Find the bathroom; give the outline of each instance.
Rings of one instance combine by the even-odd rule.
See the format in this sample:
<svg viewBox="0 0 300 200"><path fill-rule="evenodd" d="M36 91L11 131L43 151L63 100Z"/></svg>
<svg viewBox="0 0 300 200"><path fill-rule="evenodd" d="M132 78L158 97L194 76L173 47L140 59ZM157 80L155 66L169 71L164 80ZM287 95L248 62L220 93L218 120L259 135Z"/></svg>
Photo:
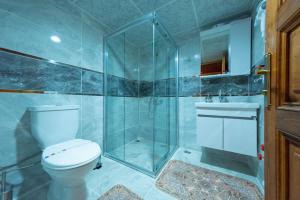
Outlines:
<svg viewBox="0 0 300 200"><path fill-rule="evenodd" d="M152 200L191 199L265 199L266 182L265 177L265 112L270 102L267 90L270 86L270 77L266 72L271 58L266 49L266 14L268 3L264 0L117 0L27 0L0 0L0 112L0 188L1 200L59 200L146 199Z"/></svg>

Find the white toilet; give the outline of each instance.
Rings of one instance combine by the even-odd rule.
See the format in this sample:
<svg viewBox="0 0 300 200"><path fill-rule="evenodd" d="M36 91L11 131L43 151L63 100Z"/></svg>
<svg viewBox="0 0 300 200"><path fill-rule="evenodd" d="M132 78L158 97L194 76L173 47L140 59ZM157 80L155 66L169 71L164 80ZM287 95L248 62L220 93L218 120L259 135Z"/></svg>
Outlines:
<svg viewBox="0 0 300 200"><path fill-rule="evenodd" d="M84 200L87 196L87 192L84 178L96 165L99 157L101 153L101 149L97 143L91 141L80 139L75 139L79 124L79 106L75 105L65 105L63 106L49 105L33 107L29 108L31 114L31 122L32 136L36 139L43 150L41 162L44 170L49 174L52 179L48 193L48 200Z"/></svg>

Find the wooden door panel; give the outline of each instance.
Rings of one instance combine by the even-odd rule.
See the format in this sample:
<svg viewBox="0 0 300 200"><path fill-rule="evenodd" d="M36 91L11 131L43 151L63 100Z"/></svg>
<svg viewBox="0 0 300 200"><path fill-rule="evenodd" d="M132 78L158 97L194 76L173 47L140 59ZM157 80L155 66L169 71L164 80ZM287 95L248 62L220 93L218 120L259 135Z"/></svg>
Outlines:
<svg viewBox="0 0 300 200"><path fill-rule="evenodd" d="M296 111L297 109L285 106L283 107L279 107L277 111L277 121L276 119L277 129L284 133L285 135L286 133L286 137L292 137L296 140L299 140L300 142L300 109L297 110L299 111Z"/></svg>
<svg viewBox="0 0 300 200"><path fill-rule="evenodd" d="M299 200L300 194L300 170L299 172L300 166L300 147L295 145L292 143L290 143L289 146L289 185L289 199L292 200Z"/></svg>
<svg viewBox="0 0 300 200"><path fill-rule="evenodd" d="M281 6L279 10L278 22L278 29L279 35L278 46L279 60L278 58L279 69L275 77L280 81L279 90L277 94L278 100L277 105L275 105L277 118L276 123L276 128L279 133L277 150L278 154L277 169L278 177L277 181L278 199L295 200L300 198L299 186L300 184L300 156L299 146L300 138L300 59L300 0L286 0Z"/></svg>
<svg viewBox="0 0 300 200"><path fill-rule="evenodd" d="M271 75L271 89L270 93L272 101L272 105L266 110L265 138L266 148L266 160L265 164L266 184L266 199L271 200L300 200L300 0L269 0L267 3L267 44L266 49L272 54L270 71Z"/></svg>
<svg viewBox="0 0 300 200"><path fill-rule="evenodd" d="M299 26L294 29L294 30L290 32L289 37L289 69L288 67L289 73L289 91L288 98L289 102L298 103L300 103L300 26Z"/></svg>

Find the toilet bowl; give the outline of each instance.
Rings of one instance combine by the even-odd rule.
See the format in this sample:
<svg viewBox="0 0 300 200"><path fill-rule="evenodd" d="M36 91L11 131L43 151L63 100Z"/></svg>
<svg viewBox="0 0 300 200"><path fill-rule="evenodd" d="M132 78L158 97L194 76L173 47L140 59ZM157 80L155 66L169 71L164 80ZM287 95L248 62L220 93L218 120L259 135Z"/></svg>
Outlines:
<svg viewBox="0 0 300 200"><path fill-rule="evenodd" d="M38 142L43 151L41 161L43 169L48 173L51 178L51 182L47 196L48 200L83 200L87 199L87 191L85 183L85 177L96 165L99 157L101 153L101 149L97 143L88 140L80 139L75 139L78 128L79 120L79 106L75 105L60 106L52 105L48 105L44 106L32 107L29 109L31 112L31 130L33 136Z"/></svg>
<svg viewBox="0 0 300 200"><path fill-rule="evenodd" d="M87 196L87 192L84 179L87 174L95 167L99 156L101 152L98 144L87 140L78 139L74 139L65 142L50 146L43 151L42 158L42 165L44 170L49 174L52 179L49 190L48 195L48 200L58 200L62 199L67 200L84 200Z"/></svg>

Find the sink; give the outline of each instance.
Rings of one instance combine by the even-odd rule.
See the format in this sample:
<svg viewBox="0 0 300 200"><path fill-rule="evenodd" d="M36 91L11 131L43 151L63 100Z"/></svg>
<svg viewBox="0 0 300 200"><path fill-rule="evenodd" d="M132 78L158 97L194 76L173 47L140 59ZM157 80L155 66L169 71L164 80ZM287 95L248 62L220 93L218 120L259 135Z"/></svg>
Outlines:
<svg viewBox="0 0 300 200"><path fill-rule="evenodd" d="M213 103L197 102L199 103L195 103L196 108L201 109L213 109L218 110L222 109L229 110L250 110L255 109L253 110L259 109L260 105L258 103L254 103L238 102L220 103Z"/></svg>

